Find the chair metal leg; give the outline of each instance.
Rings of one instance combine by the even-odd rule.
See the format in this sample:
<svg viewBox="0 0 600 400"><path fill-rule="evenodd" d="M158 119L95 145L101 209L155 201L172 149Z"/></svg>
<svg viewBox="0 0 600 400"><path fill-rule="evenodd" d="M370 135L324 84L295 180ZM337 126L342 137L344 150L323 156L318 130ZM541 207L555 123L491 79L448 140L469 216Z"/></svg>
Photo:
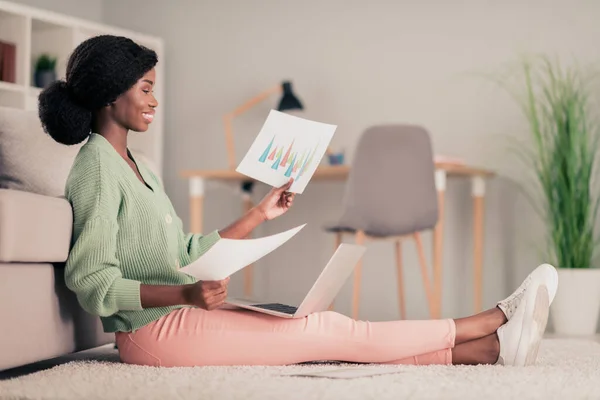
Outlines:
<svg viewBox="0 0 600 400"><path fill-rule="evenodd" d="M335 243L334 252L336 251L338 247L342 244L342 238L343 234L341 232L337 232L335 236ZM332 301L328 309L330 311L334 310L334 302L336 301Z"/></svg>
<svg viewBox="0 0 600 400"><path fill-rule="evenodd" d="M403 275L403 271L402 248L402 240L397 240L395 243L395 248L397 271L397 284L398 294L399 308L401 319L406 319L406 311L404 291Z"/></svg>
<svg viewBox="0 0 600 400"><path fill-rule="evenodd" d="M432 290L431 284L429 278L427 263L420 233L417 232L413 234L416 245L418 253L421 269L424 288L428 303L430 316L432 318L439 318L439 316L436 316L436 304L435 306L436 297Z"/></svg>
<svg viewBox="0 0 600 400"><path fill-rule="evenodd" d="M352 316L355 320L358 319L359 309L360 291L360 287L362 267L362 258L356 266L354 272L354 278L353 301L353 307ZM356 244L363 245L365 241L365 233L362 231L358 231L355 236Z"/></svg>

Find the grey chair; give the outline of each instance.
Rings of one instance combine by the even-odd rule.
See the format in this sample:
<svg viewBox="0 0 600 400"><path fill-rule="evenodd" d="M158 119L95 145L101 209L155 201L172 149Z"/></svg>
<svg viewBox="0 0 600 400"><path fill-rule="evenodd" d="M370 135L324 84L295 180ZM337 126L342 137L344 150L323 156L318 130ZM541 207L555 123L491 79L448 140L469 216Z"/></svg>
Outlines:
<svg viewBox="0 0 600 400"><path fill-rule="evenodd" d="M360 138L350 170L343 201L341 217L334 226L326 227L327 231L336 233L336 249L342 241L344 234L354 234L356 243L363 244L368 240L392 240L395 244L399 308L402 320L406 318L406 309L404 296L401 246L404 239L413 238L416 243L425 291L429 305L430 315L435 315L435 297L430 284L427 264L420 233L426 230L434 229L438 219L438 203L435 182L434 158L429 134L424 128L412 125L381 125L368 128ZM359 309L362 262L355 267L352 316L358 319Z"/></svg>

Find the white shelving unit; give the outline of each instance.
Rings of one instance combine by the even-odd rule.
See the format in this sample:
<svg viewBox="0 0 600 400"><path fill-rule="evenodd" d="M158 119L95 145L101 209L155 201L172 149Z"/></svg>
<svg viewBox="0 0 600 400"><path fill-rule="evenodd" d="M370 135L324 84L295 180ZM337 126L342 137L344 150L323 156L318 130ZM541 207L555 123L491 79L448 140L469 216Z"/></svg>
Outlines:
<svg viewBox="0 0 600 400"><path fill-rule="evenodd" d="M16 83L0 81L0 106L31 110L37 109L37 100L41 89L34 86L34 68L37 57L44 53L57 57L56 70L58 79L64 79L66 75L66 65L71 52L84 40L100 34L111 34L125 36L157 52L159 63L156 67L157 84L154 90L158 101L163 109L164 73L163 40L159 38L44 10L0 0L0 41L16 44ZM158 112L148 131L143 133L134 133L129 136L129 145L133 152L141 153L151 162L158 173L162 176L163 133L164 125L162 113Z"/></svg>

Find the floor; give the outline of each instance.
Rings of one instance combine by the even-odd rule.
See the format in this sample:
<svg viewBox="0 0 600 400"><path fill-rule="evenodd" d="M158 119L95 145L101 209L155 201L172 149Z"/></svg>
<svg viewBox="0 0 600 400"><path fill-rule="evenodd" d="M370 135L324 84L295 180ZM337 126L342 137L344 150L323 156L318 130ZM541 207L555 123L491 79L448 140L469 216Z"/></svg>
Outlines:
<svg viewBox="0 0 600 400"><path fill-rule="evenodd" d="M306 399L371 398L384 399L411 398L502 399L509 398L532 399L569 399L600 398L600 336L584 339L568 339L549 335L542 344L537 365L523 368L491 366L377 366L377 368L396 368L394 374L348 380L288 377L282 375L291 372L303 372L331 366L323 365L303 365L279 367L250 367L246 366L224 367L166 368L133 366L120 363L115 349L111 345L2 373L4 380L0 382L0 398L59 398L64 399L95 398L186 399L190 398L241 399Z"/></svg>
<svg viewBox="0 0 600 400"><path fill-rule="evenodd" d="M3 380L20 377L30 374L46 370L75 361L87 361L107 358L107 355L117 354L113 344L104 346L76 353L57 358L51 359L4 371L0 371L0 381Z"/></svg>
<svg viewBox="0 0 600 400"><path fill-rule="evenodd" d="M345 398L375 398L379 399L414 398L498 399L511 398L542 399L563 398L576 399L591 398L599 393L600 377L600 344L588 340L546 339L540 351L540 360L535 367L518 368L489 366L380 366L379 368L396 369L397 373L378 377L347 380L330 380L314 378L295 378L282 376L290 372L303 372L325 366L249 367L245 366L227 367L159 368L132 366L119 363L113 348L105 348L95 355L91 354L48 370L0 382L0 397L33 398L59 398L64 399L95 398L186 399L190 398L241 399L279 399L284 397L288 400L312 398L330 399Z"/></svg>
<svg viewBox="0 0 600 400"><path fill-rule="evenodd" d="M85 361L119 357L118 354L113 345L108 345L80 352L69 355L32 364L4 371L0 371L0 380L10 379L45 370L74 361ZM568 337L552 334L546 334L544 338L551 339L568 339ZM585 339L595 341L600 343L600 333L598 335L576 339Z"/></svg>

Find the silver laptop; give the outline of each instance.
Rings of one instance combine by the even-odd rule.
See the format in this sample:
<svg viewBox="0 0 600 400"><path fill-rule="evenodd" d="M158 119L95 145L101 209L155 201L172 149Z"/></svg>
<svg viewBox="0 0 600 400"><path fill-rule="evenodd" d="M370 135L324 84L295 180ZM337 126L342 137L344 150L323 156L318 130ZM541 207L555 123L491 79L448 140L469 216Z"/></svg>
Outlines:
<svg viewBox="0 0 600 400"><path fill-rule="evenodd" d="M225 303L230 305L252 310L263 313L285 318L302 318L312 313L326 310L332 302L360 259L361 259L367 247L353 244L341 244L336 251L304 299L299 306L268 302L262 302L250 299L232 298L228 298Z"/></svg>

